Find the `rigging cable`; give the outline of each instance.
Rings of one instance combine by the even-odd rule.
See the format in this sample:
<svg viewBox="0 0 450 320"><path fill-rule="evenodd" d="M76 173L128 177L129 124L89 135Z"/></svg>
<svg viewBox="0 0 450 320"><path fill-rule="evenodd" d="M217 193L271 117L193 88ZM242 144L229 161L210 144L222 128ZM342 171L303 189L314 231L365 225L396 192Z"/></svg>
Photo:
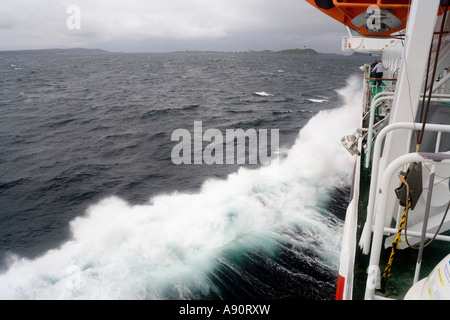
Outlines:
<svg viewBox="0 0 450 320"><path fill-rule="evenodd" d="M446 219L450 206L450 200L449 202L446 209L442 219L439 226L432 239L425 244L424 247L425 248L429 246L436 238L440 232L441 229ZM412 249L419 250L420 247L411 245L408 241L407 232L407 221L406 219L405 226L405 240L409 248L410 247Z"/></svg>
<svg viewBox="0 0 450 320"><path fill-rule="evenodd" d="M422 111L421 118L421 122L423 122L421 131L419 133L417 140L416 148L416 152L420 151L422 143L429 110L433 91L433 86L436 73L439 56L446 21L447 13L450 2L450 0L447 0L445 10L443 14L439 35L439 40L438 40L436 52L434 64L433 71L431 79L430 88L428 92L427 104L426 106L425 113L422 120L423 108ZM427 79L429 74L430 62L430 57L429 60L427 74ZM432 45L431 43L430 52L431 57ZM426 91L426 85L425 87L425 93ZM425 100L425 94L424 97Z"/></svg>

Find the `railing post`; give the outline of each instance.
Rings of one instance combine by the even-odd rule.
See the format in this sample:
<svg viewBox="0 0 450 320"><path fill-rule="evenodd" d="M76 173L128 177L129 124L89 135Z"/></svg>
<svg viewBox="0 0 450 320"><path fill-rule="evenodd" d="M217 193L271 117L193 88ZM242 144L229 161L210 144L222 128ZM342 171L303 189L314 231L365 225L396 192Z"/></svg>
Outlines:
<svg viewBox="0 0 450 320"><path fill-rule="evenodd" d="M383 102L383 101L392 100L394 95L393 93L389 92L383 92L376 95L375 96L372 100L371 106L370 109L370 114L367 143L368 145L366 154L366 158L367 160L365 165L366 169L369 168L370 159L372 146L373 132L374 121L375 115L375 111L377 107L377 104ZM389 95L388 97L383 97L382 94Z"/></svg>

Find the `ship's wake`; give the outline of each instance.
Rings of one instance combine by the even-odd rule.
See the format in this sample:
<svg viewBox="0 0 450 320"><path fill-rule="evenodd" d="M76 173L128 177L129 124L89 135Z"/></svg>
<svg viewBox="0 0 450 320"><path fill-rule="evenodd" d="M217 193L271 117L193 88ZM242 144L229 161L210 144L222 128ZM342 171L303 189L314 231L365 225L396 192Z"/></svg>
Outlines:
<svg viewBox="0 0 450 320"><path fill-rule="evenodd" d="M224 180L207 180L196 194L178 193L155 196L146 205L132 205L116 197L110 197L92 206L84 215L71 222L72 240L34 260L11 256L7 270L0 275L0 299L191 299L268 298L275 299L297 297L326 299L333 288L339 253L342 223L335 213L336 201L331 209L329 205L334 192L349 185L354 161L340 143L340 138L357 128L359 119L360 87L356 78L350 78L345 88L339 90L344 103L342 108L319 112L302 130L286 158L279 163L253 170L241 169Z"/></svg>

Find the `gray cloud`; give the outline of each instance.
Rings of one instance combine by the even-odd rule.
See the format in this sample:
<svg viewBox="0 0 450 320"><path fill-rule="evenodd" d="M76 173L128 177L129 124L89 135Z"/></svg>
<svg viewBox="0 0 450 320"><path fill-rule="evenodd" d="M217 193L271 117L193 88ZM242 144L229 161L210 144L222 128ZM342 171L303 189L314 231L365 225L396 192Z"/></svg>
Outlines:
<svg viewBox="0 0 450 320"><path fill-rule="evenodd" d="M323 52L340 52L340 37L345 34L345 28L326 16L304 1L300 0L168 0L45 0L38 1L19 0L1 0L0 6L0 50L83 47L98 48L115 51L166 51L192 49L213 50L281 49L307 46ZM77 5L81 11L80 29L69 30L65 24L70 15L65 10L71 5Z"/></svg>

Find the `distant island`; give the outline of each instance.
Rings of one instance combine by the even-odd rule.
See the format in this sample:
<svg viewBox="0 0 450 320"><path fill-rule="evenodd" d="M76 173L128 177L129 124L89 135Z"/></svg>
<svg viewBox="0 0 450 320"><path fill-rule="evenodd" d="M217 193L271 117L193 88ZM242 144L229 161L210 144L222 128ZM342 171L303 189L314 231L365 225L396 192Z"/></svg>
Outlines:
<svg viewBox="0 0 450 320"><path fill-rule="evenodd" d="M300 49L296 48L298 49L287 49L279 51L266 50L262 51L250 51L250 53L262 53L281 54L292 54L311 55L318 55L319 53L312 49L307 48L305 49Z"/></svg>
<svg viewBox="0 0 450 320"><path fill-rule="evenodd" d="M307 48L305 49L301 49L295 48L297 49L287 49L279 51L269 50L261 50L263 51L257 50L239 51L235 51L232 53L260 54L287 54L308 55L316 55L320 54L316 51L312 49ZM223 53L223 51L213 51L191 50L186 50L184 51L177 51L177 53Z"/></svg>
<svg viewBox="0 0 450 320"><path fill-rule="evenodd" d="M103 53L107 53L109 52L104 50L98 49L88 49L82 48L60 49L56 48L54 49L46 49L24 50L18 50L4 51L0 51L0 54L65 54L69 53L76 54L91 54L96 53L94 54Z"/></svg>
<svg viewBox="0 0 450 320"><path fill-rule="evenodd" d="M101 49L92 49L78 48L62 49L57 48L53 49L17 50L4 51L0 51L0 54L95 54L112 53ZM256 50L240 51L213 51L193 50L177 51L174 53L232 53L255 54L273 54L296 55L318 55L319 53L312 49L307 48L303 49L297 49L287 49L278 51L270 50L264 50L260 51Z"/></svg>

